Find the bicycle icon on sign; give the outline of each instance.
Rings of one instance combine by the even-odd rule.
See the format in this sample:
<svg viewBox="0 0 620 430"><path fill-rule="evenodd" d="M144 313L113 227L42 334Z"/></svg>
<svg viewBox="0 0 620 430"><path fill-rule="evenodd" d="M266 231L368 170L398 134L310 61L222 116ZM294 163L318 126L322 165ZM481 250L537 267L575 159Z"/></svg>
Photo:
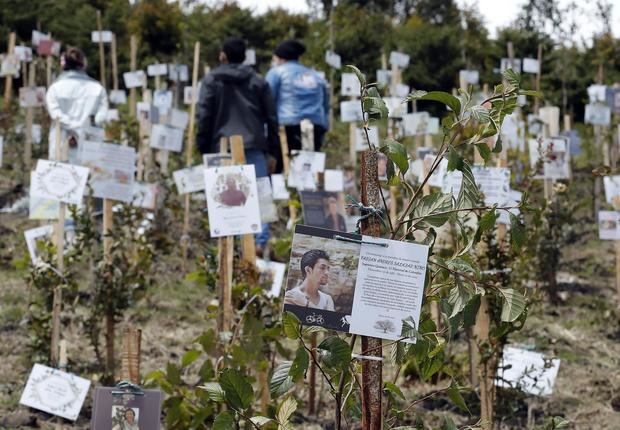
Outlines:
<svg viewBox="0 0 620 430"><path fill-rule="evenodd" d="M324 319L322 315L318 313L318 315L313 312L311 315L307 315L305 319L306 323L311 324L323 325L324 323Z"/></svg>

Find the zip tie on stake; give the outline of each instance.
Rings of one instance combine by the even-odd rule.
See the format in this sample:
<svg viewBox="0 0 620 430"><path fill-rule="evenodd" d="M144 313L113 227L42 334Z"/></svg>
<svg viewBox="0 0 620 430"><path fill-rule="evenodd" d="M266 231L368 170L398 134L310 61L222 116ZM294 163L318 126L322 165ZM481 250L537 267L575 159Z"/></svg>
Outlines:
<svg viewBox="0 0 620 430"><path fill-rule="evenodd" d="M383 247L389 247L389 244L385 243L370 242L368 241L361 240L350 238L345 237L340 235L335 235L333 238L336 240L344 241L353 243L373 245Z"/></svg>
<svg viewBox="0 0 620 430"><path fill-rule="evenodd" d="M369 356L353 353L352 352L351 357L359 360L382 361L383 361L383 357L371 356Z"/></svg>
<svg viewBox="0 0 620 430"><path fill-rule="evenodd" d="M132 383L128 381L120 381L116 386L117 390L114 390L110 393L114 396L120 396L128 394L139 396L144 396L145 394L142 388L138 385Z"/></svg>
<svg viewBox="0 0 620 430"><path fill-rule="evenodd" d="M360 234L361 230L361 222L371 217L379 220L383 227L387 227L384 218L384 210L376 208L372 206L366 206L359 202L349 195L345 196L351 203L347 204L346 209L355 208L360 211L361 217L357 220L356 225L356 233Z"/></svg>

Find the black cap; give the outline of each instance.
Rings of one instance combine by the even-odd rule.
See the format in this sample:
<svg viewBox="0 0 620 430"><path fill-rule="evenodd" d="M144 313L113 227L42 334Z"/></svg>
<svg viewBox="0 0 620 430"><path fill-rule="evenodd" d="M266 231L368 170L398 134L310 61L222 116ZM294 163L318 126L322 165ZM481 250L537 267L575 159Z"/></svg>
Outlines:
<svg viewBox="0 0 620 430"><path fill-rule="evenodd" d="M245 59L245 55L246 45L243 39L239 38L232 37L225 40L222 46L222 52L225 53L229 63L242 63Z"/></svg>
<svg viewBox="0 0 620 430"><path fill-rule="evenodd" d="M297 60L306 50L305 46L300 42L296 40L286 40L282 42L278 45L274 51L275 55L285 60Z"/></svg>

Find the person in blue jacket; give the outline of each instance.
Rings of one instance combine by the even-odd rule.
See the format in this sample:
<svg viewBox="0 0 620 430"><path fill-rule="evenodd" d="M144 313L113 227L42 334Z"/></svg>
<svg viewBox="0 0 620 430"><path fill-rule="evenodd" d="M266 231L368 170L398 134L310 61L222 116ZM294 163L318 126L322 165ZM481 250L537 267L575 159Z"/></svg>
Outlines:
<svg viewBox="0 0 620 430"><path fill-rule="evenodd" d="M273 58L274 64L265 77L271 88L277 108L278 122L285 128L289 151L301 149L301 121L307 119L311 121L314 127L314 150L319 152L326 131L328 127L329 97L326 81L315 71L299 63L299 59L305 51L305 47L301 42L294 40L285 40L275 48Z"/></svg>

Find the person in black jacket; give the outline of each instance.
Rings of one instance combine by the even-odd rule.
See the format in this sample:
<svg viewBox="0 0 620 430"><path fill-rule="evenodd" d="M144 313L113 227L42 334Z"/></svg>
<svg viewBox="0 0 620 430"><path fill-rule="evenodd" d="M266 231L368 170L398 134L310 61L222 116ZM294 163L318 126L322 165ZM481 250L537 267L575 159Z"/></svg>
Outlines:
<svg viewBox="0 0 620 430"><path fill-rule="evenodd" d="M240 38L229 38L223 44L219 57L220 65L202 79L197 107L197 145L201 153L216 153L220 151L219 144L220 138L235 135L243 136L246 159L248 164L254 164L257 177L264 177L275 171L276 162L281 159L277 114L271 91L266 81L250 67L242 64L245 58L246 43Z"/></svg>
<svg viewBox="0 0 620 430"><path fill-rule="evenodd" d="M264 177L276 172L281 165L281 155L276 108L270 88L266 81L249 66L243 65L246 47L245 42L238 38L229 38L223 43L219 58L221 64L202 79L197 106L197 145L201 153L216 153L220 151L220 138L241 135L244 144L246 164L254 164L257 178ZM269 225L264 223L261 234L256 235L257 253L261 252L269 238Z"/></svg>

